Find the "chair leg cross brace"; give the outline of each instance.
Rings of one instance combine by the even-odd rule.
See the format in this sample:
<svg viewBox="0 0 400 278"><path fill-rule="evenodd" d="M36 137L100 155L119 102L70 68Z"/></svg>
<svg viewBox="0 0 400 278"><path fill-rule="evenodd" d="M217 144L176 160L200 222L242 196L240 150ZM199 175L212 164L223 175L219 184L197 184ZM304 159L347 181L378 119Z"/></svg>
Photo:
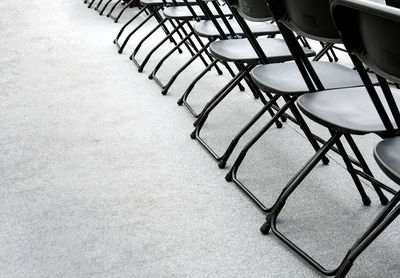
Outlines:
<svg viewBox="0 0 400 278"><path fill-rule="evenodd" d="M290 248L317 270L327 276L344 277L350 269L354 261L389 224L397 217L400 212L400 206L394 208L400 200L400 192L395 196L375 219L366 231L355 243L341 263L336 269L328 270L322 266L309 255L279 231L276 226L277 218L282 210L288 199L310 172L314 169L317 164L336 143L349 172L353 179L365 205L369 205L370 201L364 190L359 188L358 179L353 170L352 165L348 158L343 146L340 141L342 134L335 132L331 132L332 136L308 162L291 180L284 189L269 213L264 224L259 230L264 234L268 234L270 230L282 241Z"/></svg>

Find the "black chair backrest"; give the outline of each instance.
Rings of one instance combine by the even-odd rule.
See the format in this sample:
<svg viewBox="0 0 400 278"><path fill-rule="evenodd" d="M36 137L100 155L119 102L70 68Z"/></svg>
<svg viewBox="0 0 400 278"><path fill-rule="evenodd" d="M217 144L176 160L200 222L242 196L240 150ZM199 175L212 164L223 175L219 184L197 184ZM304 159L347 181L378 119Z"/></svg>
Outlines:
<svg viewBox="0 0 400 278"><path fill-rule="evenodd" d="M250 21L262 22L270 20L272 16L268 8L263 0L237 0L237 2L235 6L242 17Z"/></svg>
<svg viewBox="0 0 400 278"><path fill-rule="evenodd" d="M329 6L330 0L265 0L268 4L275 19L281 22L294 31L299 34L316 40L334 43L340 43L341 41L338 33L331 18Z"/></svg>
<svg viewBox="0 0 400 278"><path fill-rule="evenodd" d="M348 50L359 73L383 123L387 129L387 133L383 136L394 136L399 135L400 119L400 114L399 109L391 90L386 80L400 82L400 10L394 8L364 0L333 0L331 3L331 11L333 20L341 35L343 42ZM366 72L363 63L375 72L389 109L384 108L382 101L379 97ZM397 128L392 124L389 114L396 122Z"/></svg>
<svg viewBox="0 0 400 278"><path fill-rule="evenodd" d="M400 83L400 9L395 8L367 1L357 0L333 0L331 6L332 16L335 23L349 52L356 55L359 59L375 72L379 75L396 83Z"/></svg>

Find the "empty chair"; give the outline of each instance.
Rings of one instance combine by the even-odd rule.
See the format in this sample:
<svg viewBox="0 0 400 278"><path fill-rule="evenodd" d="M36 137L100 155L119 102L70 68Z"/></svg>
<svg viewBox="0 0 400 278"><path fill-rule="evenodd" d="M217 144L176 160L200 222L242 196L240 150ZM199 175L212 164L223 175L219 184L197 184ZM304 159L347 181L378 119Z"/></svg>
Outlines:
<svg viewBox="0 0 400 278"><path fill-rule="evenodd" d="M218 13L221 18L217 19L214 15L212 11L208 6L203 4L202 1L198 0L199 5L208 16L208 20L201 20L195 23L192 32L200 37L208 39L208 43L202 46L202 48L187 62L175 73L165 85L160 82L156 77L157 72L168 57L175 49L174 49L163 58L157 65L149 77L157 81L157 83L163 88L162 93L166 94L168 90L179 75L185 69L202 53L204 52L208 55L209 46L214 40L219 39L225 40L229 38L245 37L246 36L237 20L225 18L223 11L214 1L214 8ZM258 22L256 23L250 22L249 27L252 32L256 36L274 36L279 33L278 27L268 22ZM226 62L222 62L228 69L231 74L234 74ZM185 97L187 97L186 93Z"/></svg>
<svg viewBox="0 0 400 278"><path fill-rule="evenodd" d="M328 0L310 4L321 19L310 33L302 32L293 21L303 12L299 7L288 10L284 7L275 8L271 10L296 62L274 63L256 66L251 72L252 79L262 91L274 94L274 99L282 99L287 103L282 109L291 111L295 117L294 122L298 123L315 150L320 150L317 141L324 142L323 140L312 134L302 116L294 104L298 97L306 93L324 89L330 89L363 86L362 81L356 72L344 66L334 63L314 61L310 62L300 46L294 34L287 26L289 26L299 34L310 38L329 43L341 43L340 37L330 18ZM251 149L270 128L273 124L269 121L243 148L226 176L226 181L234 181L263 211L270 212L273 206L268 206L245 185L237 176L237 172ZM231 143L219 163L219 167L224 167L240 137L238 135ZM355 159L350 159L341 147L333 149L340 154L348 165L351 172L353 168L350 162L355 161L359 164ZM358 177L353 176L366 204L370 200L365 196ZM267 7L265 3L257 2L257 6L253 5L247 5L257 10ZM319 86L316 88L307 71L317 77ZM369 173L368 166L363 163L363 169ZM323 163L328 164L328 159L323 157ZM241 11L249 14L249 9ZM364 161L360 155L359 160ZM290 16L286 15L290 12Z"/></svg>
<svg viewBox="0 0 400 278"><path fill-rule="evenodd" d="M124 25L120 30L114 40L114 44L118 47L118 53L121 54L129 41L134 34L147 23L150 19L154 17L158 21L158 25L151 31L149 33L141 42L142 43L158 30L160 27L168 37L170 41L176 45L175 39L171 36L168 36L172 33L168 29L166 24L168 21L173 28L173 33L177 33L182 39L182 35L180 32L180 26L177 30L177 23L167 18L163 18L160 12L165 6L167 7L171 5L176 6L182 5L186 5L183 0L142 0L138 3L142 6L138 12L128 21ZM119 42L119 40L125 31L142 13L146 13L147 17L138 24L125 38L121 45ZM194 0L189 2L189 3L193 3Z"/></svg>
<svg viewBox="0 0 400 278"><path fill-rule="evenodd" d="M191 133L191 137L198 140L213 157L218 161L220 161L231 154L236 144L230 144L222 156L218 154L201 138L200 134L201 130L210 114L232 90L240 80L245 80L249 77L249 73L254 67L260 63L278 63L292 60L292 55L284 40L276 38L255 38L245 21L238 13L235 8L231 10L247 37L246 39L221 40L213 42L210 46L210 51L212 55L222 61L240 63L242 64L242 69L229 84L228 84L206 105L197 121L195 122L196 126L195 130ZM273 119L271 123L279 127L283 126L278 120L280 116L285 120L285 110L280 110L276 104L277 98L267 101L263 95L250 79L249 84L254 92L258 95L265 106L251 120L235 137L234 140L236 142L252 127L263 114L273 108L278 110L277 114L272 114ZM311 56L315 55L314 51L304 48L306 55ZM266 8L261 18L270 18L268 10ZM265 95L270 98L268 91ZM221 169L225 165L220 165Z"/></svg>
<svg viewBox="0 0 400 278"><path fill-rule="evenodd" d="M196 44L191 40L192 35L200 45L202 48L204 45L199 37L193 32L193 26L191 25L191 21L196 20L207 19L207 15L203 11L201 7L197 5L192 6L189 2L184 0L185 6L173 6L167 7L163 9L163 14L165 18L177 23L177 27L172 31L165 37L154 47L149 51L141 63L137 62L136 56L142 43L142 41L138 44L139 48L137 46L136 48L130 57L130 58L138 67L138 71L142 72L144 68L153 54L169 39L177 32L181 31L183 34L183 38L181 35L181 42L191 49L188 49L193 57L198 51ZM223 16L231 14L230 13L229 9L223 8ZM212 12L215 16L219 17L220 15L217 11L213 10ZM191 29L189 33L185 30L185 26ZM202 57L200 54L200 56L207 67L208 65ZM146 40L148 37L146 35Z"/></svg>
<svg viewBox="0 0 400 278"><path fill-rule="evenodd" d="M355 182L354 175L360 175L371 182L374 187L395 195L389 202L377 189L382 204L386 205L378 216L360 237L355 242L339 266L335 269L327 270L277 229L276 222L279 214L291 195L315 166L334 144L343 149L340 142L341 137L346 138L351 146L355 145L351 134L361 135L374 133L383 138L395 137L399 134L400 118L398 103L400 99L400 92L390 87L387 81L400 82L400 52L397 46L400 42L399 30L400 24L400 10L367 1L355 0L333 0L331 6L331 13L336 27L365 86L361 87L327 90L304 95L299 98L297 103L301 111L314 121L329 129L332 136L286 186L261 229L262 233L268 233L271 229L275 235L316 269L326 275L334 275L338 277L345 277L356 259L368 246L397 216L400 209L398 205L400 198L399 192L379 182L366 169L350 171ZM398 182L398 156L393 156L393 152L398 151L397 137L380 142L375 150L375 157L385 173L396 182ZM282 9L294 11L308 7L317 8L317 1L286 0L282 1L268 0L271 9ZM316 32L314 23L322 19L316 12L316 17L308 18L290 16L293 20L292 24L302 32ZM364 64L375 72L380 85L374 85L367 73ZM303 14L311 15L303 10ZM350 163L345 163L348 168ZM354 148L356 155L358 150ZM389 148L392 152L389 156Z"/></svg>

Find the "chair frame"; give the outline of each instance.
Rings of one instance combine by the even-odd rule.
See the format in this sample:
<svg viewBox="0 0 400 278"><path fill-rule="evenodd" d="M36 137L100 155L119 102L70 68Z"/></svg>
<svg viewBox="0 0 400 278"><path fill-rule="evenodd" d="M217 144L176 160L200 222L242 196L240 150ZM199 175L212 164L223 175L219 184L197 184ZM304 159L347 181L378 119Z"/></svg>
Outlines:
<svg viewBox="0 0 400 278"><path fill-rule="evenodd" d="M331 137L322 147L291 180L287 185L268 215L265 223L261 228L262 233L267 234L271 230L282 242L296 253L318 271L327 276L345 277L356 259L400 213L400 207L398 204L400 200L400 192L389 187L374 178L367 166L349 132L343 133L328 127L331 133ZM356 170L349 172L356 183L355 175L359 175L370 181L378 195L384 208L361 236L353 245L339 266L334 269L326 269L303 250L289 239L281 232L276 227L277 218L282 210L288 199L321 159L331 148L335 144L345 152L344 148L340 141L340 137L344 137L350 145L362 166L362 171ZM398 130L394 129L376 92L373 84L362 62L358 57L360 53L353 54L354 49L349 48L348 41L344 40L345 47L350 50L350 56L370 96L374 103L375 107L387 130L384 134L377 134L381 137L398 135ZM398 127L400 122L400 114L397 108L393 109L394 100L392 96L387 82L382 76L377 74L378 81L390 106L390 110L394 114ZM359 7L366 4L360 4L353 0L334 0L332 5L335 6L339 5ZM395 195L389 202L381 190ZM322 85L319 81L317 76L311 75L313 81L318 87ZM274 11L272 0L266 0L269 4L270 9ZM368 205L368 199L363 199L364 204ZM351 166L351 163L345 161L347 167Z"/></svg>

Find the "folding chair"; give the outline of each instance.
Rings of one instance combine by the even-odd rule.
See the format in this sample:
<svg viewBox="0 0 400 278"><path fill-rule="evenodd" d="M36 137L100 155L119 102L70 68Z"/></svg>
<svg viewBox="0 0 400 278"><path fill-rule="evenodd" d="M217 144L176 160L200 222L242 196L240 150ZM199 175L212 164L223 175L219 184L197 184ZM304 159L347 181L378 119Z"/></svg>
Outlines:
<svg viewBox="0 0 400 278"><path fill-rule="evenodd" d="M191 40L192 35L196 41L200 44L200 47L204 47L204 45L200 38L193 31L193 26L191 25L191 21L202 20L207 19L207 15L206 15L201 7L197 5L190 5L190 2L184 1L187 2L186 6L176 6L165 7L163 11L164 17L177 23L177 27L168 35L161 40L156 46L149 51L141 63L137 62L136 56L142 43L142 40L129 58L136 64L138 68L138 72L142 72L144 68L154 53L171 37L178 31L182 31L184 38L181 37L181 43L186 45L191 55L194 56L198 51L196 44ZM223 15L230 16L230 10L224 7L223 8ZM200 53L200 57L205 65L208 66L208 64ZM220 16L216 10L211 11L216 17ZM189 28L189 32L185 31L185 26ZM173 2L176 0L172 0Z"/></svg>
<svg viewBox="0 0 400 278"><path fill-rule="evenodd" d="M246 34L247 39L223 40L213 42L210 47L211 54L215 57L226 62L234 62L242 64L242 68L238 75L225 87L206 105L197 121L195 122L196 128L191 134L191 138L197 139L216 160L219 161L219 167L224 169L226 161L233 151L240 139L261 117L266 112L272 108L277 109L277 113L272 115L271 125L275 124L279 129L282 125L278 120L280 116L284 122L288 116L285 112L288 106L286 105L280 110L277 104L278 97L272 97L268 91L266 94L270 99L270 101L266 101L263 95L250 79L249 84L259 97L265 106L251 120L235 137L222 156L218 155L200 136L200 132L209 115L233 89L237 82L249 76L249 72L260 63L280 63L292 60L292 56L284 40L275 38L255 38L252 34L243 18L238 13L234 7L232 12ZM271 17L267 9L263 9L263 16L258 18L258 20L264 20ZM302 48L306 56L314 56L315 52L306 48ZM312 142L313 146L318 147L317 142ZM256 12L255 16L259 16ZM315 141L312 137L311 141Z"/></svg>
<svg viewBox="0 0 400 278"><path fill-rule="evenodd" d="M213 41L218 39L221 40L234 39L246 37L245 33L238 22L234 19L228 19L224 18L220 19L213 18L210 15L210 20L201 21L195 24L194 31L201 37L206 37ZM266 21L255 22L249 21L245 21L254 36L256 37L261 36L268 36L273 37L279 33L279 29L274 25ZM178 105L185 105L193 116L197 118L200 116L190 105L187 101L189 95L195 86L205 75L209 71L207 68L199 74L190 84L182 96L178 101ZM226 61L216 60L217 61L227 65ZM244 91L244 87L241 87L239 82L239 87L241 91ZM241 67L237 64L236 62L236 67ZM250 90L253 87L249 86Z"/></svg>
<svg viewBox="0 0 400 278"><path fill-rule="evenodd" d="M213 63L213 59L210 55L207 50L210 41L205 45L194 29L190 21L199 21L202 19L207 19L210 14L206 14L202 6L191 6L187 0L183 0L186 4L187 9L185 12L182 8L180 12L176 13L176 9L164 9L164 17L175 21L179 24L184 21L186 24L182 26L182 31L185 36L181 41L162 58L149 76L149 79L154 79L159 86L163 89L161 94L165 95L172 84L180 73L196 59L199 57L207 68L208 64L202 53L206 54L220 75L223 72ZM156 76L156 73L162 65L182 44L188 44L192 50L188 49L193 57L182 67L177 72L165 86ZM140 43L133 53L132 58L136 55L140 46ZM200 49L199 50L192 38L199 44ZM185 30L185 25L190 29L187 33ZM156 46L155 51L162 43Z"/></svg>
<svg viewBox="0 0 400 278"><path fill-rule="evenodd" d="M287 11L287 6L271 9L278 26L292 53L295 61L289 63L267 64L256 67L251 73L252 78L255 83L262 91L274 94L276 98L280 97L287 103L291 103L284 109L289 109L295 117L295 123L298 123L315 150L319 151L319 145L315 142L326 143L319 137L312 134L302 116L294 104L298 97L307 93L325 89L332 89L363 86L362 81L356 71L335 63L316 61L309 61L302 51L295 35L292 30L304 37L322 41L327 44L341 43L340 37L330 18L328 0L324 1L315 0L319 4L311 3L303 4L304 0L298 0L299 5L314 7L311 11L297 7ZM263 211L270 212L274 206L267 206L237 177L237 173L248 153L257 141L268 131L272 124L269 122L245 145L226 176L226 180L235 182ZM369 199L366 195L353 169L353 165L361 166L364 171L370 173L368 166L354 144L353 149L357 155L357 159L348 156L341 145L331 149L341 155L354 179L365 204L369 204ZM319 20L324 19L307 34L291 21L302 16L302 12L317 16ZM239 140L232 140L232 145L220 161L223 167ZM385 203L385 198L379 188L376 188L381 198ZM322 163L328 164L328 159L323 155ZM265 3L259 3L256 9L261 9Z"/></svg>
<svg viewBox="0 0 400 278"><path fill-rule="evenodd" d="M152 18L154 17L158 22L157 26L150 31L148 35L140 41L139 46L160 28L161 28L167 36L171 33L165 23L169 22L173 29L179 36L181 38L183 38L179 28L175 31L177 27L174 21L170 20L167 18L163 18L159 11L166 7L173 5L179 6L184 4L183 0L140 0L140 5L142 6L138 12L121 28L114 40L114 44L118 47L118 53L121 54L132 36ZM142 13L146 13L147 17L142 21L127 35L122 44L119 43L119 40L127 27L131 25ZM170 36L169 39L173 44L177 44L174 37ZM194 0L190 0L192 4ZM179 52L182 53L182 52L179 48Z"/></svg>
<svg viewBox="0 0 400 278"><path fill-rule="evenodd" d="M208 40L207 44L203 44L200 50L176 72L172 75L168 82L164 85L156 76L156 74L166 60L176 49L172 49L167 55L162 58L149 76L150 79L154 79L162 88L162 94L166 94L168 90L181 73L199 57L203 52L210 56L208 49L211 43L217 39L228 39L229 35L231 38L244 37L245 35L237 21L233 19L227 19L222 10L215 0L212 0L213 7L220 17L221 18L217 19L211 9L200 0L198 0L198 4L202 9L202 11L206 14L207 20L198 20L191 29L191 33ZM261 36L263 35L274 36L280 32L277 27L267 22L260 22L256 23L250 22L249 27L252 32L256 36ZM225 61L224 65L233 76L234 74L229 66ZM207 66L205 73L209 70Z"/></svg>
<svg viewBox="0 0 400 278"><path fill-rule="evenodd" d="M337 268L328 270L279 231L276 226L277 218L288 199L304 179L334 144L344 152L340 139L345 138L362 164L365 164L351 136L374 133L383 138L399 136L400 116L398 104L400 100L400 91L391 89L386 81L400 82L400 52L397 46L399 45L400 10L367 1L353 0L333 0L331 6L332 17L359 75L365 86L321 91L302 95L297 101L300 110L312 120L329 129L331 137L286 186L267 218L266 222L261 228L261 232L268 233L270 230L282 241L318 271L326 275L338 277L345 277L355 260L397 216L400 210L398 203L400 199L399 191L391 188L375 179L371 173L361 166L361 170L352 168L350 161L345 162L349 172L358 188L358 174L372 183L383 205L387 205L378 216L355 243ZM307 0L267 0L271 11L279 15L278 21L306 36L321 36L325 34L328 16L321 11L326 10L329 1ZM398 183L399 163L398 156L392 153L398 150L398 137L379 143L375 149L375 157L381 167L388 176ZM376 73L379 85L374 85L363 64ZM395 195L389 202L382 193L381 189ZM371 203L361 191L365 205ZM312 76L313 83L320 84L317 77ZM296 14L309 16L306 20Z"/></svg>

